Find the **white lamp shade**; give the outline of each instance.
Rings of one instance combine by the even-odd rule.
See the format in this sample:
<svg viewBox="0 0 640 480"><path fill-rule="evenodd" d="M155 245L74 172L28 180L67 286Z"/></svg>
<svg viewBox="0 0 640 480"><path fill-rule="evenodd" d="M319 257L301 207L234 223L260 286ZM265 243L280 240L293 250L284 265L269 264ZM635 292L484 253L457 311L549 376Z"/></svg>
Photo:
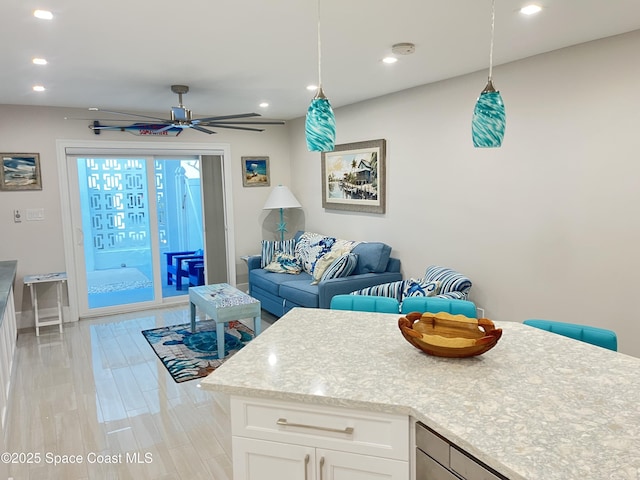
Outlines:
<svg viewBox="0 0 640 480"><path fill-rule="evenodd" d="M287 186L279 185L274 187L269 196L263 208L264 209L274 209L297 208L301 208L302 206Z"/></svg>

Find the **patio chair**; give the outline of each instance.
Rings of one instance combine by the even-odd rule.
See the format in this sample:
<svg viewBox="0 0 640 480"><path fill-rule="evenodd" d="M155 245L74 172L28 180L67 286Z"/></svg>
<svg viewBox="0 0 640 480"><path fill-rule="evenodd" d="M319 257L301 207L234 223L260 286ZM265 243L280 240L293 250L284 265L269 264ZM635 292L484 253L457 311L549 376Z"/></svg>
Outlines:
<svg viewBox="0 0 640 480"><path fill-rule="evenodd" d="M188 264L190 261L203 262L204 257L202 250L197 250L193 251L171 252L165 252L167 259L167 285L173 285L175 280L176 290L182 290L182 279L185 278L189 279L189 268Z"/></svg>

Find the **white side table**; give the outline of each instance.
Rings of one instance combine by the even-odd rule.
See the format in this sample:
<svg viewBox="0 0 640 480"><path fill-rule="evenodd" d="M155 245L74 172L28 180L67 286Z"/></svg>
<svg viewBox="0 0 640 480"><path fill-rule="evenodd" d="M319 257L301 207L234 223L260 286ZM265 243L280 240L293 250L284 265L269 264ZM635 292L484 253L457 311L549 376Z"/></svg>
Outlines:
<svg viewBox="0 0 640 480"><path fill-rule="evenodd" d="M24 284L29 286L34 313L36 333L36 336L39 336L39 328L45 326L58 325L60 333L62 333L62 323L63 319L62 310L62 286L67 280L67 276L66 272L59 272L57 273L52 273L33 275L28 275L24 277ZM57 317L52 320L44 320L39 317L37 294L37 290L36 285L40 283L48 283L55 282L57 289L57 301L58 313Z"/></svg>

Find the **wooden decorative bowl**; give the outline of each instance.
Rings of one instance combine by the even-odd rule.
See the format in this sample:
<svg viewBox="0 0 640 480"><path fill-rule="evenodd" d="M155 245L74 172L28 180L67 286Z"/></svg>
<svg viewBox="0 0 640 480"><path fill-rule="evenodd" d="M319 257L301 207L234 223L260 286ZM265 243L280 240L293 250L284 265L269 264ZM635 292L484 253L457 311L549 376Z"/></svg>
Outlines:
<svg viewBox="0 0 640 480"><path fill-rule="evenodd" d="M459 315L452 315L444 312L436 313L428 313L412 312L400 318L398 324L404 338L415 347L430 355L443 357L460 358L481 355L495 346L502 335L502 329L496 329L492 321L488 319L474 319Z"/></svg>

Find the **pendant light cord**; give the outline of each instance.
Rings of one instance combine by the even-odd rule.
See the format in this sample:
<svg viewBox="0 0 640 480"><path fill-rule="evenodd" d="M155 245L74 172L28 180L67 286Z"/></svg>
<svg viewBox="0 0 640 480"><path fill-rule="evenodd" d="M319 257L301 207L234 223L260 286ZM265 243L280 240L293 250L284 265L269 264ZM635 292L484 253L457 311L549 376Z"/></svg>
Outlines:
<svg viewBox="0 0 640 480"><path fill-rule="evenodd" d="M489 72L489 81L493 80L492 79L493 52L494 42L495 19L495 0L492 0L492 12L491 31L490 52L490 56L489 61L490 59Z"/></svg>
<svg viewBox="0 0 640 480"><path fill-rule="evenodd" d="M317 32L318 42L317 40L318 48L318 76L319 80L318 84L318 88L322 88L321 63L322 65L321 58L321 34L320 29L321 31L320 24L320 0L317 0Z"/></svg>

